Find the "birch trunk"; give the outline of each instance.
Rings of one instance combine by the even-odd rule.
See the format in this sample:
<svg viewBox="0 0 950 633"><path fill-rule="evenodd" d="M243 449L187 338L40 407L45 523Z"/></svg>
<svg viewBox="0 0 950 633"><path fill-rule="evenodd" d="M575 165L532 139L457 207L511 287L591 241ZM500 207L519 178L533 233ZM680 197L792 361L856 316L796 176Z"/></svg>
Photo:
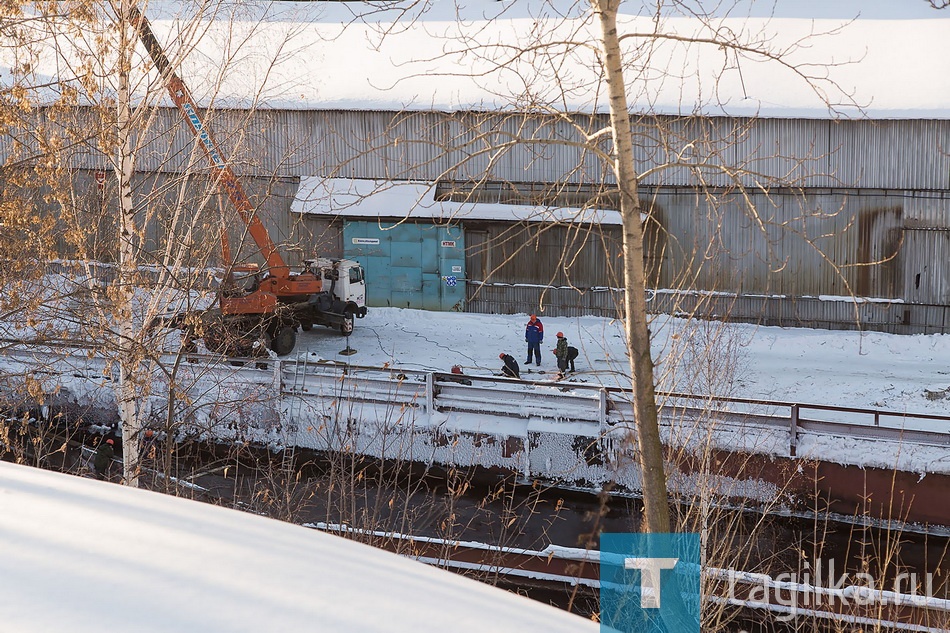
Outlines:
<svg viewBox="0 0 950 633"><path fill-rule="evenodd" d="M670 514L664 464L664 451L660 440L652 358L646 308L643 233L641 222L641 209L638 196L638 177L635 170L632 135L623 75L622 58L616 20L620 0L591 0L591 6L601 28L601 56L608 89L614 159L614 168L620 192L620 208L623 224L624 282L625 291L624 315L636 421L638 452L642 474L644 505L644 532L670 532Z"/></svg>
<svg viewBox="0 0 950 633"><path fill-rule="evenodd" d="M131 183L134 166L132 146L132 117L129 78L134 41L129 14L129 0L122 0L119 8L120 30L117 108L119 210L120 214L118 230L119 258L116 327L118 336L117 355L119 378L116 391L122 435L123 479L126 485L137 487L139 474L138 439L139 416L136 383L141 365L136 343L139 330L133 319L132 305L137 265L136 225Z"/></svg>

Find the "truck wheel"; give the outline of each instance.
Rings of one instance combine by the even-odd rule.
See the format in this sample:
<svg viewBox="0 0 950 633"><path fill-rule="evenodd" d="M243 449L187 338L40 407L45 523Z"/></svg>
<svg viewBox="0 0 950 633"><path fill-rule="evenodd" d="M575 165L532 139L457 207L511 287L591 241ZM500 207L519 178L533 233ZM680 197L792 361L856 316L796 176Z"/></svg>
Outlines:
<svg viewBox="0 0 950 633"><path fill-rule="evenodd" d="M343 335L348 336L353 333L354 327L354 316L352 312L348 311L344 313L344 320L340 326L340 330Z"/></svg>
<svg viewBox="0 0 950 633"><path fill-rule="evenodd" d="M281 356L288 354L293 351L296 343L296 328L289 326L285 326L279 330L277 334L273 338L271 342L271 348L276 354Z"/></svg>

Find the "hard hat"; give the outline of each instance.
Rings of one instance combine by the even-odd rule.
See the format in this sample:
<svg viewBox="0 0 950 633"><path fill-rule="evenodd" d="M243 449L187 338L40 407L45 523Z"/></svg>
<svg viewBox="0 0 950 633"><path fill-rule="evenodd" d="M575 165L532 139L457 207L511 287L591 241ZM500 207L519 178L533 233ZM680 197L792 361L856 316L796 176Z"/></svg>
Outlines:
<svg viewBox="0 0 950 633"><path fill-rule="evenodd" d="M559 338L563 338L564 336L565 335L561 332L557 332L556 337Z"/></svg>
<svg viewBox="0 0 950 633"><path fill-rule="evenodd" d="M499 359L503 359L505 355L505 353L500 353L499 355Z"/></svg>
<svg viewBox="0 0 950 633"><path fill-rule="evenodd" d="M106 442L106 444L110 444L110 445L114 444L114 440L110 439L107 439Z"/></svg>

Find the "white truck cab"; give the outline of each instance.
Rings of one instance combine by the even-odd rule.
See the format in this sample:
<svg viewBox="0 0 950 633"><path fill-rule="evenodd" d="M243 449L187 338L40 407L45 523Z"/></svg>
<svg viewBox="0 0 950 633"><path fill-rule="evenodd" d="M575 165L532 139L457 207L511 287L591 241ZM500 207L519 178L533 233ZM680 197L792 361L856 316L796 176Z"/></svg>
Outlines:
<svg viewBox="0 0 950 633"><path fill-rule="evenodd" d="M317 258L304 260L305 271L312 273L323 281L323 290L330 293L336 298L345 303L347 311L360 318L366 315L366 285L364 269L357 261L345 259Z"/></svg>

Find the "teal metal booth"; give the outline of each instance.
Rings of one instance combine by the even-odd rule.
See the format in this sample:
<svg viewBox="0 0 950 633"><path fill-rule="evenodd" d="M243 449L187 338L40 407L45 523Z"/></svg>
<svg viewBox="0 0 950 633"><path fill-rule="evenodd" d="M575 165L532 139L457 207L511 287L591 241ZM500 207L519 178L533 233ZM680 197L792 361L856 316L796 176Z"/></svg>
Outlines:
<svg viewBox="0 0 950 633"><path fill-rule="evenodd" d="M347 221L344 225L344 258L360 261L365 270L367 283L367 305L373 307L394 307L433 310L463 310L465 299L465 259L464 234L462 228L411 223L388 225L373 221Z"/></svg>

